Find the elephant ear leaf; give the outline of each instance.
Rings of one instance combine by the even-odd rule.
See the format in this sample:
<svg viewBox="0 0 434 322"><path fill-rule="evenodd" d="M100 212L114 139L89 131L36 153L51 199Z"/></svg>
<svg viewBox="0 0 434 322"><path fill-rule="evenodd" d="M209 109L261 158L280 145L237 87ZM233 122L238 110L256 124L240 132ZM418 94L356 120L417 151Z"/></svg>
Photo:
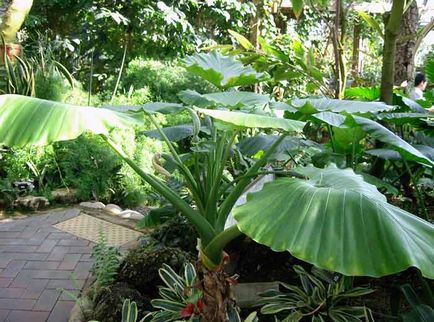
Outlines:
<svg viewBox="0 0 434 322"><path fill-rule="evenodd" d="M91 132L97 134L108 134L110 130L116 127L127 127L142 123L143 116L139 114L126 114L102 108L98 108L81 106L76 106L24 96L16 95L0 95L0 122L2 125L0 128L0 144L12 147L23 147L29 145L39 146L49 144L54 142L74 139L85 132Z"/></svg>
<svg viewBox="0 0 434 322"><path fill-rule="evenodd" d="M187 70L207 80L219 88L225 89L230 87L251 85L260 81L267 77L267 75L263 73L258 73L251 67L242 65L242 63L231 56L225 56L216 50L209 53L201 53L190 56L184 59L183 62Z"/></svg>
<svg viewBox="0 0 434 322"><path fill-rule="evenodd" d="M225 122L239 127L246 128L261 128L280 129L285 131L294 132L302 132L305 123L300 121L287 119L283 119L275 117L270 116L239 112L230 111L224 110L212 110L206 109L196 108L196 111L209 116L217 120Z"/></svg>
<svg viewBox="0 0 434 322"><path fill-rule="evenodd" d="M288 251L294 256L321 268L338 272L350 276L371 276L378 277L399 272L413 266L419 268L425 277L434 278L434 225L386 202L386 198L372 185L365 182L361 176L356 174L350 169L342 170L332 166L324 169L309 167L297 170L310 180L295 178L282 178L265 184L263 190L248 195L247 203L234 209L233 215L240 230L256 241L266 245L277 251Z"/></svg>

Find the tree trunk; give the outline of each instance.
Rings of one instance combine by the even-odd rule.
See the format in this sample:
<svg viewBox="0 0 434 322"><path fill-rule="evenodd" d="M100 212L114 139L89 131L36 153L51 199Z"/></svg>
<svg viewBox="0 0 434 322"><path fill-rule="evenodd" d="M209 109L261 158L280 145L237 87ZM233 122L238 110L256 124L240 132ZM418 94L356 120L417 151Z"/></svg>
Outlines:
<svg viewBox="0 0 434 322"><path fill-rule="evenodd" d="M232 298L230 290L230 286L227 275L223 270L218 268L214 270L211 270L207 268L199 261L197 272L198 270L204 297L203 317L200 321L207 322L228 322L227 312L229 307L235 307L235 302Z"/></svg>
<svg viewBox="0 0 434 322"><path fill-rule="evenodd" d="M383 55L382 75L381 79L380 100L391 106L393 102L394 69L395 61L396 43L398 36L403 13L405 0L394 0L391 8L390 16L386 19L385 24L386 25L385 32ZM370 171L370 174L382 178L384 168L385 160L378 158L376 158ZM375 142L375 148L380 148L385 145L381 142L377 140Z"/></svg>
<svg viewBox="0 0 434 322"><path fill-rule="evenodd" d="M255 6L256 10L256 15L252 18L251 23L250 41L255 48L259 48L258 38L260 35L260 31L262 14L264 9L264 2L261 0L254 0L253 2ZM262 87L261 83L257 83L259 84L254 84L254 92L257 93L262 93Z"/></svg>
<svg viewBox="0 0 434 322"><path fill-rule="evenodd" d="M355 81L359 78L360 68L360 43L361 39L360 35L361 31L361 23L357 20L354 25L353 36L353 40L352 61L352 66L351 70L352 76Z"/></svg>
<svg viewBox="0 0 434 322"><path fill-rule="evenodd" d="M382 101L390 105L392 104L394 79L394 68L396 48L396 43L398 36L404 8L405 0L394 0L392 6L391 12L386 25L385 34L383 54L383 60L381 84L381 92L380 97Z"/></svg>
<svg viewBox="0 0 434 322"><path fill-rule="evenodd" d="M395 85L399 85L405 81L411 82L414 80L415 64L415 48L417 40L417 32L419 20L419 14L417 5L417 1L414 0L408 9L403 15L398 39L396 47L395 64L395 80L394 78Z"/></svg>
<svg viewBox="0 0 434 322"><path fill-rule="evenodd" d="M340 27L341 9L341 0L336 0L335 5L335 17L332 36L333 43L334 59L335 66L334 70L336 82L335 83L336 88L335 89L335 98L340 99L342 95L341 90L342 86L341 69L340 58L341 60L340 53L340 48L339 39L340 41L339 32Z"/></svg>
<svg viewBox="0 0 434 322"><path fill-rule="evenodd" d="M332 35L334 53L335 61L335 66L334 71L336 80L335 99L342 99L344 95L345 88L347 75L346 74L346 69L344 55L343 45L345 41L346 23L346 12L344 11L343 0L336 0L335 6L335 17Z"/></svg>

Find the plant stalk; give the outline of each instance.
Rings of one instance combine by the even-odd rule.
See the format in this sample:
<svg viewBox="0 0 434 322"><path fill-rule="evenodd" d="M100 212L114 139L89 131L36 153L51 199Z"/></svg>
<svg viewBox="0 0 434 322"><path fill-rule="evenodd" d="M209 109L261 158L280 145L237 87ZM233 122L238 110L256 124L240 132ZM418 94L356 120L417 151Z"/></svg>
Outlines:
<svg viewBox="0 0 434 322"><path fill-rule="evenodd" d="M145 181L153 187L158 192L162 195L192 223L198 232L204 244L206 245L215 237L214 228L196 211L192 208L172 190L154 176L145 172L136 165L123 151L123 150L105 135L100 135L116 153Z"/></svg>

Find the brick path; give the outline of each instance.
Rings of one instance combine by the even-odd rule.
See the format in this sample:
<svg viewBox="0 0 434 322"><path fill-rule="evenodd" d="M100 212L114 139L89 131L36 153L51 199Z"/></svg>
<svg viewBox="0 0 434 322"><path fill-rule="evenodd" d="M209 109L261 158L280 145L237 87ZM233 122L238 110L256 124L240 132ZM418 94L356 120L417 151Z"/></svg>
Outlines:
<svg viewBox="0 0 434 322"><path fill-rule="evenodd" d="M63 322L68 321L70 311L76 302L62 289L77 293L82 288L89 275L89 271L91 266L90 255L92 248L92 243L56 229L52 225L76 216L81 212L77 208L9 222L0 223L0 321L21 322L37 322L41 321L56 322Z"/></svg>

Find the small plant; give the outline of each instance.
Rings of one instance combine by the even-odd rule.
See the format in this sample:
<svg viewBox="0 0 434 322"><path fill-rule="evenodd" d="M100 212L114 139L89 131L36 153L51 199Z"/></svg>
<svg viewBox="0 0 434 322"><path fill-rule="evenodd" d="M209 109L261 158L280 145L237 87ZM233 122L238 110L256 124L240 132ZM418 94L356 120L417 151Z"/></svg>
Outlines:
<svg viewBox="0 0 434 322"><path fill-rule="evenodd" d="M138 311L136 302L128 300L127 298L123 303L122 310L122 318L121 322L136 322L138 318ZM139 322L144 322L146 318L144 318ZM99 322L95 320L91 320L93 321L88 321L91 322Z"/></svg>
<svg viewBox="0 0 434 322"><path fill-rule="evenodd" d="M120 255L118 250L114 247L108 245L105 236L101 230L99 233L99 239L98 243L94 246L92 254L92 258L94 258L94 263L91 270L92 274L95 276L97 285L100 286L107 286L113 282L117 274L118 269L120 265Z"/></svg>
<svg viewBox="0 0 434 322"><path fill-rule="evenodd" d="M189 321L199 321L203 308L203 294L201 290L197 288L198 280L195 268L191 263L184 264L184 273L181 277L169 266L163 263L163 267L159 270L159 274L165 285L159 288L159 293L162 299L156 299L151 301L152 306L160 311L149 313L143 320L152 322L163 321L169 322L187 319Z"/></svg>
<svg viewBox="0 0 434 322"><path fill-rule="evenodd" d="M34 69L30 62L26 60L16 56L15 59L15 63L5 52L3 59L5 62L4 66L0 66L0 75L2 79L0 83L0 94L16 94L28 96L35 96L35 78ZM4 52L6 51L4 48ZM1 45L5 46L4 44Z"/></svg>
<svg viewBox="0 0 434 322"><path fill-rule="evenodd" d="M272 314L282 318L281 322L313 321L311 322L330 321L336 322L355 321L373 321L371 310L363 306L352 306L345 302L347 300L369 294L374 291L366 288L358 287L354 288L348 285L348 278L344 276L327 272L314 267L311 275L300 266L294 266L294 270L300 278L302 287L280 283L283 290L270 290L260 294L262 298L258 304L262 305L261 313L266 314Z"/></svg>
<svg viewBox="0 0 434 322"><path fill-rule="evenodd" d="M123 302L122 311L122 322L136 322L138 318L138 313L137 304L133 301L129 301L131 300L127 299ZM145 321L145 318L139 321L141 322Z"/></svg>

